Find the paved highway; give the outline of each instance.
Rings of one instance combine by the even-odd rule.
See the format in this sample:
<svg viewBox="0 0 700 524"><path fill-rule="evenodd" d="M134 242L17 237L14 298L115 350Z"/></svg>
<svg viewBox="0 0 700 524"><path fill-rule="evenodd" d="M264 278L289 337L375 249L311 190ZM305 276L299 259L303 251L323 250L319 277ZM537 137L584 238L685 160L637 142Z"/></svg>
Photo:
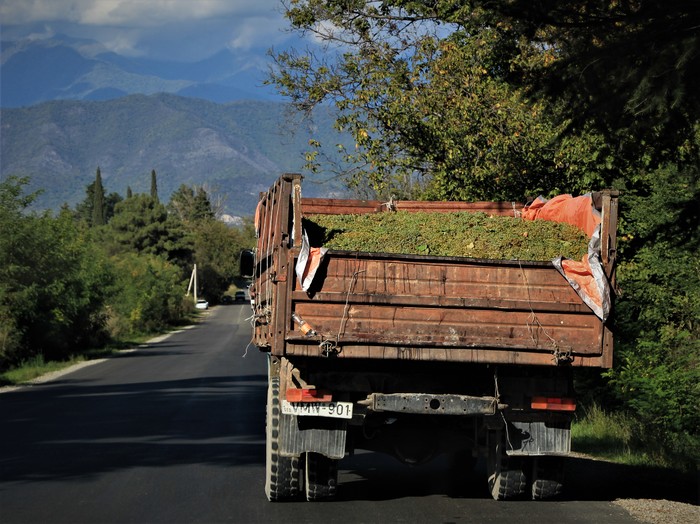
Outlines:
<svg viewBox="0 0 700 524"><path fill-rule="evenodd" d="M468 523L510 522L635 523L625 511L609 502L620 496L662 494L657 486L627 480L625 469L605 470L593 461L571 460L568 499L555 502L495 502L488 496L482 470L471 474L453 470L444 459L422 467L408 468L390 458L362 452L341 462L337 501L328 503L268 503L264 495L264 418L266 391L266 360L255 347L246 348L250 339L247 304L213 307L200 323L143 347L41 384L0 393L0 523L167 523L346 522L389 523L393 522Z"/></svg>

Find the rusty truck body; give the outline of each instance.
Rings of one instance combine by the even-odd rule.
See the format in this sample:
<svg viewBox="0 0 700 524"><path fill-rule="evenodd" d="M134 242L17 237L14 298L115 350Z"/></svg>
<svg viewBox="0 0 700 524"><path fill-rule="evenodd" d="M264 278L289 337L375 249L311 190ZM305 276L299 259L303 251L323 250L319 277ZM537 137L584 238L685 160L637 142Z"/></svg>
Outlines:
<svg viewBox="0 0 700 524"><path fill-rule="evenodd" d="M609 368L612 364L613 338L609 321L598 318L550 262L481 259L327 250L310 287L304 291L297 269L304 249L303 217L314 214L388 213L386 202L301 197L301 175L281 176L269 190L261 195L256 216L258 243L246 271L253 280L254 344L269 355L266 448L266 496L273 501L306 497L307 501L333 498L337 488L337 462L356 448L388 453L407 463L420 463L444 452L463 457L465 465L479 457L485 457L489 490L496 500L528 496L539 500L560 494L563 484L563 459L570 451L570 426L575 406L573 375L576 368ZM614 280L617 211L617 193L604 191L598 199L602 227L600 257L607 280ZM414 202L398 201L390 207L405 211L479 211L494 215L513 215L513 203Z"/></svg>

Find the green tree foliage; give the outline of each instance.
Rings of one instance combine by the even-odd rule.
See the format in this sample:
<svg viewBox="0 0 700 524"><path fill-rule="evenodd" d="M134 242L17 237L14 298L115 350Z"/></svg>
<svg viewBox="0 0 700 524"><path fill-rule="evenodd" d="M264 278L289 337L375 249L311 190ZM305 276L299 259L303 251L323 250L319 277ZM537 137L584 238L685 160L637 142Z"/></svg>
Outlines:
<svg viewBox="0 0 700 524"><path fill-rule="evenodd" d="M152 199L157 202L159 201L158 196L157 183L157 179L155 170L151 170L151 185L150 194Z"/></svg>
<svg viewBox="0 0 700 524"><path fill-rule="evenodd" d="M96 181L94 181L86 187L86 195L83 201L77 204L75 208L75 215L78 220L82 220L89 225L93 225L93 211L96 197L95 194ZM103 206L105 223L109 221L114 214L114 206L123 199L118 193L113 192L105 196L103 191Z"/></svg>
<svg viewBox="0 0 700 524"><path fill-rule="evenodd" d="M238 275L238 263L241 250L254 246L254 234L250 233L249 228L230 227L215 219L216 213L213 207L209 193L203 186L181 186L171 197L168 207L170 214L180 219L193 242L193 261L197 262L200 290L214 304L225 292Z"/></svg>
<svg viewBox="0 0 700 524"><path fill-rule="evenodd" d="M201 186L195 186L193 187L182 184L171 196L167 207L170 213L175 214L183 223L190 224L206 220L213 220L215 216L209 196L206 190Z"/></svg>
<svg viewBox="0 0 700 524"><path fill-rule="evenodd" d="M239 262L241 250L253 246L250 242L246 241L242 229L229 227L220 221L210 220L197 223L193 229L194 247L202 293L211 301L216 302L223 295L239 274Z"/></svg>
<svg viewBox="0 0 700 524"><path fill-rule="evenodd" d="M691 136L700 112L698 97L700 60L700 5L685 0L561 1L553 0L501 0L493 1L477 0L470 3L490 20L496 20L511 25L530 40L551 50L555 60L537 64L529 79L533 94L552 97L565 102L560 109L576 128L592 122L612 140L624 142L634 155L634 143L642 143L653 151L658 161L663 161ZM633 141L626 143L625 137L633 137Z"/></svg>
<svg viewBox="0 0 700 524"><path fill-rule="evenodd" d="M544 192L579 191L602 185L611 172L610 153L599 150L601 139L597 133L585 134L562 141L557 140L566 123L552 118L551 107L525 97L523 63L530 67L552 61L552 51L518 34L512 25L491 21L482 10L472 11L469 2L340 2L321 0L292 1L286 13L295 29L314 32L337 50L337 54L319 56L288 51L275 55L277 66L270 80L304 112L323 102L334 102L340 114L336 126L351 133L356 141L355 151L341 148L353 169L345 174L350 187L370 185L379 195L420 196L435 199L466 200L493 199L523 200L526 196ZM317 157L317 149L307 154L311 166ZM322 147L317 140L311 146Z"/></svg>
<svg viewBox="0 0 700 524"><path fill-rule="evenodd" d="M160 256L168 260L177 262L185 267L189 264L191 255L191 246L179 220L169 215L165 206L149 196L143 195L135 195L115 205L115 214L108 226L107 240L111 245L112 252L128 252Z"/></svg>
<svg viewBox="0 0 700 524"><path fill-rule="evenodd" d="M700 456L700 438L697 431L700 426L700 260L700 211L697 204L700 200L700 187L696 172L671 166L651 173L635 183L624 200L625 234L622 240L623 260L618 269L619 283L624 293L617 303L617 364L610 376L623 403L634 411L647 429L652 439L669 447L676 452Z"/></svg>
<svg viewBox="0 0 700 524"><path fill-rule="evenodd" d="M240 250L253 245L252 227L230 228L216 220L206 191L183 189L179 193L191 197L192 208L184 213L185 222L151 196L133 195L115 205L115 214L106 226L94 227L92 211L99 206L95 194L104 192L99 175L88 187L86 200L72 212L66 207L55 217L48 213L39 215L28 211L36 195L25 195L24 188L28 180L12 178L0 184L0 307L0 370L37 355L50 359L59 359L75 352L102 344L111 337L122 338L137 334L154 332L183 321L193 306L185 297L186 286L193 261L199 261L200 279L210 300L216 302L237 275Z"/></svg>
<svg viewBox="0 0 700 524"><path fill-rule="evenodd" d="M93 190L93 202L92 225L98 227L104 225L106 222L106 216L104 202L105 198L105 194L102 182L100 169L98 166Z"/></svg>
<svg viewBox="0 0 700 524"><path fill-rule="evenodd" d="M55 359L65 357L79 346L98 342L104 338L104 308L110 276L105 260L67 210L54 217L49 214L40 215L26 212L33 199L33 195L23 195L23 187L27 180L10 179L0 184L0 250L0 368L39 354Z"/></svg>
<svg viewBox="0 0 700 524"><path fill-rule="evenodd" d="M115 277L112 293L114 298L111 302L109 324L111 335L118 337L122 337L134 334L154 332L182 321L186 316L188 309L185 299L186 284L180 268L159 256L129 252L112 257L112 265Z"/></svg>

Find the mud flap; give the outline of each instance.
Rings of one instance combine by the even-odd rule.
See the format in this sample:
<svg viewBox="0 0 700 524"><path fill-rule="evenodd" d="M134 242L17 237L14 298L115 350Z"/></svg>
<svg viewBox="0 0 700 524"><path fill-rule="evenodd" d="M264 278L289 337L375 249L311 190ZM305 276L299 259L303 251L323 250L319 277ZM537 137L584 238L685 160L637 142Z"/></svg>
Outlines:
<svg viewBox="0 0 700 524"><path fill-rule="evenodd" d="M303 417L283 414L282 419L280 437L280 451L283 456L299 456L303 453L312 452L321 454L332 459L340 459L344 457L345 453L347 429L347 421L343 420L320 417Z"/></svg>
<svg viewBox="0 0 700 524"><path fill-rule="evenodd" d="M550 454L563 455L571 453L570 420L552 420L548 421L509 421L507 455L546 455Z"/></svg>

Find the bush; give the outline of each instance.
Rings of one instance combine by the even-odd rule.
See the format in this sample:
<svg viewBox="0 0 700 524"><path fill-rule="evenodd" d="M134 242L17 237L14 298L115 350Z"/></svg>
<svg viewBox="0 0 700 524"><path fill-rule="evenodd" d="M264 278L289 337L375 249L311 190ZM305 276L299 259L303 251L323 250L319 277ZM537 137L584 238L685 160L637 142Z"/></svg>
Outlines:
<svg viewBox="0 0 700 524"><path fill-rule="evenodd" d="M670 455L682 455L694 460L700 459L700 438L697 431L700 426L700 303L700 260L697 255L700 244L700 214L697 204L700 199L697 174L670 166L650 174L641 186L633 189L622 199L624 222L620 246L622 255L618 268L618 281L623 293L617 304L616 323L617 346L615 367L608 375L619 399L639 420L648 439L661 445Z"/></svg>
<svg viewBox="0 0 700 524"><path fill-rule="evenodd" d="M185 300L186 282L182 281L180 269L163 259L152 255L122 254L112 260L116 277L113 290L113 297L110 304L110 313L109 326L113 337L160 331L171 325L181 322L187 316L188 308Z"/></svg>
<svg viewBox="0 0 700 524"><path fill-rule="evenodd" d="M26 209L33 199L22 195L24 180L10 179L0 185L0 228L3 232L0 239L0 333L0 369L41 354L48 359L63 359L80 347L104 339L104 323L103 308L110 277L103 258L80 226L76 225L68 211L63 211L58 215L27 213Z"/></svg>

